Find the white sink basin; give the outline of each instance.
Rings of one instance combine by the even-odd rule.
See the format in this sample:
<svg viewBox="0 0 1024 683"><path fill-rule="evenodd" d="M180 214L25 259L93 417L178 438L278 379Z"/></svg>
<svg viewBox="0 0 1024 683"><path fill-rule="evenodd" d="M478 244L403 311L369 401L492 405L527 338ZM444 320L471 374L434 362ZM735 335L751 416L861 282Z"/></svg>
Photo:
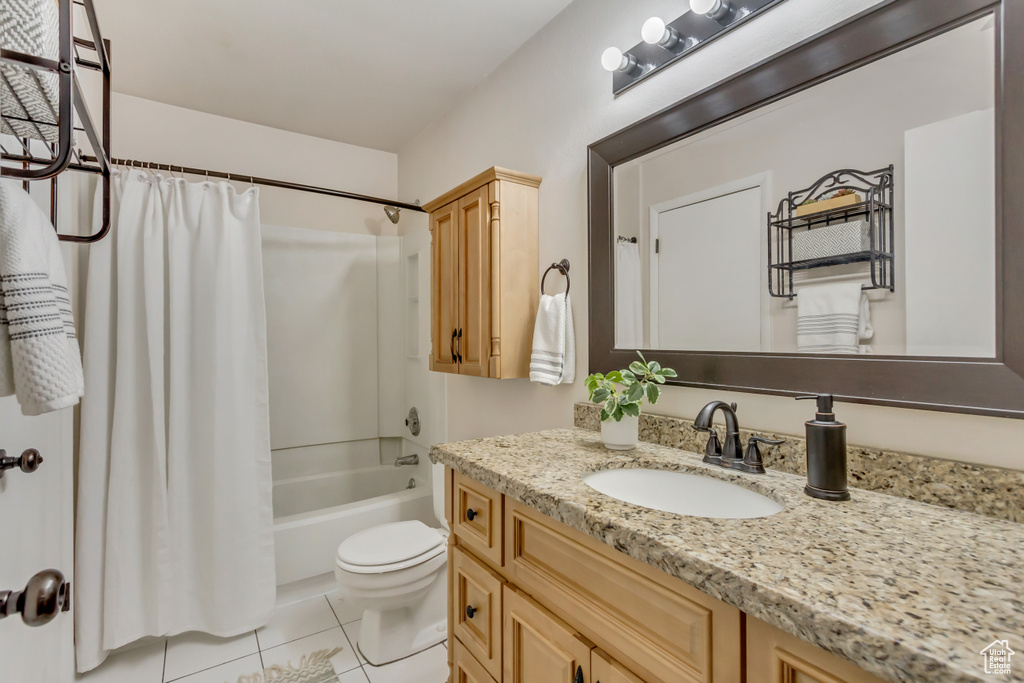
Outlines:
<svg viewBox="0 0 1024 683"><path fill-rule="evenodd" d="M767 517L783 510L783 506L760 493L714 478L674 471L647 469L611 469L588 474L583 479L588 486L610 497L639 506L688 516L724 519L737 519Z"/></svg>

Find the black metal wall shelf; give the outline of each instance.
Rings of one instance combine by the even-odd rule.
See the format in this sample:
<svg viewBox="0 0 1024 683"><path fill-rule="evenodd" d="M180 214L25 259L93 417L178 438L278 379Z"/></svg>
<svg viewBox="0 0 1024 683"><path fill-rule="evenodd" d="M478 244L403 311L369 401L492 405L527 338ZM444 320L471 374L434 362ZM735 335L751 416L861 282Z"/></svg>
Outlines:
<svg viewBox="0 0 1024 683"><path fill-rule="evenodd" d="M894 292L895 259L894 255L893 194L894 165L885 168L868 172L849 169L842 169L826 175L808 188L791 192L780 203L775 213L769 213L767 219L769 264L768 269L769 291L772 297L792 299L796 296L793 277L795 272L824 267L867 262L871 285L864 284L862 289L886 289ZM845 253L802 259L794 259L794 233L805 232L826 226L852 222L859 220L867 222L868 248ZM845 188L864 195L864 200L844 206L798 216L799 206Z"/></svg>
<svg viewBox="0 0 1024 683"><path fill-rule="evenodd" d="M57 176L68 169L101 174L103 191L103 219L101 228L91 236L59 235L59 240L89 244L102 239L110 228L110 93L111 69L109 55L110 43L103 40L92 0L58 0L59 57L55 60L6 49L0 50L0 62L56 75L58 79L58 99L53 116L38 120L2 114L5 120L33 126L39 131L57 129L57 142L46 142L26 138L16 139L20 149L12 151L0 144L0 175L22 179L27 186L30 181L51 179L51 219L56 226L57 196ZM99 72L102 77L102 111L98 120L93 117L86 103L77 71L78 67ZM88 39L74 35L73 11L75 5L83 8L92 38ZM92 149L91 163L86 162L86 153L75 146L75 131L84 134Z"/></svg>

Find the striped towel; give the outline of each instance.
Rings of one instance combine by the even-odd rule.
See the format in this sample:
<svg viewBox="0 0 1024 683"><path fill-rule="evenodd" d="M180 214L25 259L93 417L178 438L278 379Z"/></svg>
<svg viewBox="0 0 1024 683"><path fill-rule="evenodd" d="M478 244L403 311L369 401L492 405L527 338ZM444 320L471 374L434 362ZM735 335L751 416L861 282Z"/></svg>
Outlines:
<svg viewBox="0 0 1024 683"><path fill-rule="evenodd" d="M871 337L873 333L867 296L862 290L859 282L808 286L799 289L797 293L798 312L797 323L797 345L799 351L813 353L847 353L854 354L868 351L861 349L860 341Z"/></svg>
<svg viewBox="0 0 1024 683"><path fill-rule="evenodd" d="M35 415L75 405L84 392L81 357L71 313L71 304L64 264L56 234L46 215L15 180L0 180L0 396L16 395L24 415Z"/></svg>
<svg viewBox="0 0 1024 683"><path fill-rule="evenodd" d="M530 370L530 381L546 385L570 384L574 382L575 368L575 342L571 303L567 292L554 295L541 295L534 333Z"/></svg>

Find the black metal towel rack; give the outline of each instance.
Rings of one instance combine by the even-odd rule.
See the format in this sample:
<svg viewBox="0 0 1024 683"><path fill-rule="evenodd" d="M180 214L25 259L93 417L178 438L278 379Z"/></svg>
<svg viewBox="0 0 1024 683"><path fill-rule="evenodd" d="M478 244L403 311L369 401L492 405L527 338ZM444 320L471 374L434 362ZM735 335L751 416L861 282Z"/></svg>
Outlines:
<svg viewBox="0 0 1024 683"><path fill-rule="evenodd" d="M565 294L568 295L570 287L570 281L569 274L570 264L567 259L563 259L556 263L552 263L545 271L542 277L541 286L541 293L544 294L544 286L547 275L551 270L556 270L564 276L566 280L566 287Z"/></svg>
<svg viewBox="0 0 1024 683"><path fill-rule="evenodd" d="M58 235L62 241L89 243L103 238L109 230L110 216L110 89L111 69L109 53L111 44L102 38L92 0L58 0L58 59L54 60L7 49L0 49L0 61L46 73L56 74L58 83L58 101L55 120L19 120L39 128L57 128L57 143L34 142L26 138L19 140L21 151L12 153L0 144L0 175L23 179L27 190L29 181L51 179L51 219L56 225L57 195L56 177L68 169L92 171L103 176L103 225L94 235ZM87 106L76 68L83 68L102 73L102 112L99 129ZM92 39L74 36L72 17L74 4L84 8ZM74 131L84 132L93 150L95 166L84 168L83 153L74 146ZM93 53L95 58L82 57L82 49ZM12 115L4 114L5 119L15 120ZM46 148L46 153L36 152L40 147ZM75 113L80 126L75 126Z"/></svg>

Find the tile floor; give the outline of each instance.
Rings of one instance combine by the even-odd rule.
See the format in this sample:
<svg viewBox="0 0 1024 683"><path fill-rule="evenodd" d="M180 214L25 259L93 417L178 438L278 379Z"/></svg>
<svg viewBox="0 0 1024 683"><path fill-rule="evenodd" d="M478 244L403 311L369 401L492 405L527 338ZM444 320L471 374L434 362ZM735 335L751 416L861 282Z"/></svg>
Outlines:
<svg viewBox="0 0 1024 683"><path fill-rule="evenodd" d="M239 676L252 674L274 664L298 663L302 656L314 651L339 647L342 651L331 660L340 683L445 683L448 674L446 645L439 645L404 660L378 667L366 663L357 653L355 645L359 630L361 613L332 593L296 601L284 602L280 599L275 618L267 626L235 638L225 639L199 634L187 634L157 641L112 655L98 669L78 678L86 683L234 683Z"/></svg>

